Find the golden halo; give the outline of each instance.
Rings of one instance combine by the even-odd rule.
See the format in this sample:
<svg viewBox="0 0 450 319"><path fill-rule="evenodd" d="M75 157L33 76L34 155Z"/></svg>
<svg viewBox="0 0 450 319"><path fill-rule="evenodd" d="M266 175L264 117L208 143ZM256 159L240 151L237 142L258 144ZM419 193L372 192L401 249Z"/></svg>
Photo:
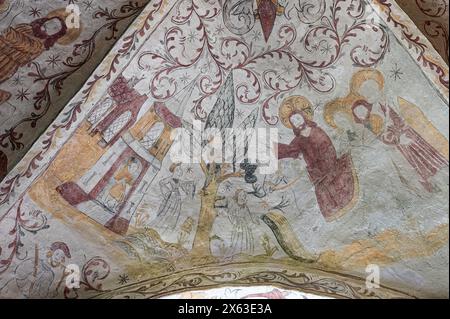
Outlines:
<svg viewBox="0 0 450 319"><path fill-rule="evenodd" d="M61 45L67 45L73 43L80 35L82 31L82 24L80 20L80 27L78 28L68 28L66 33L64 36L57 40L57 43ZM47 18L59 17L65 21L70 14L70 12L66 12L66 8L60 8L62 9L57 9L51 12L47 15Z"/></svg>
<svg viewBox="0 0 450 319"><path fill-rule="evenodd" d="M9 0L0 0L0 13L2 13L8 9L9 2L7 1Z"/></svg>
<svg viewBox="0 0 450 319"><path fill-rule="evenodd" d="M378 85L379 90L382 91L384 90L385 82L383 74L379 71L375 69L367 69L359 71L358 72L354 74L351 80L350 87L350 92L359 95L359 91L364 83L371 80L375 81Z"/></svg>
<svg viewBox="0 0 450 319"><path fill-rule="evenodd" d="M311 104L309 100L302 96L292 96L285 99L282 104L279 110L279 117L283 125L291 130L293 128L290 119L291 115L297 113L301 113L308 121L313 121L314 116L314 112Z"/></svg>
<svg viewBox="0 0 450 319"><path fill-rule="evenodd" d="M373 69L365 69L354 73L350 82L350 89L349 93L346 97L337 99L327 103L324 109L324 116L325 120L330 127L337 129L338 127L334 117L339 113L345 116L353 122L353 104L359 100L367 101L367 98L361 95L360 90L364 83L371 80L377 83L379 91L383 91L385 87L385 80L384 76L380 71ZM382 119L377 115L372 115L370 120L375 130L381 130L381 126L383 123Z"/></svg>

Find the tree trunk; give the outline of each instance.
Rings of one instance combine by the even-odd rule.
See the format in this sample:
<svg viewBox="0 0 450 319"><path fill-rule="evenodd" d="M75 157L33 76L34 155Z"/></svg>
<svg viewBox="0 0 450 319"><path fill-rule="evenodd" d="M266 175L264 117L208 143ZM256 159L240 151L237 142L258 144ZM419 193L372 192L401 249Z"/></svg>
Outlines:
<svg viewBox="0 0 450 319"><path fill-rule="evenodd" d="M201 206L197 228L195 236L191 253L194 257L206 257L211 256L210 242L210 238L212 230L217 214L215 210L215 203L219 185L214 177L210 184L202 191L201 196Z"/></svg>

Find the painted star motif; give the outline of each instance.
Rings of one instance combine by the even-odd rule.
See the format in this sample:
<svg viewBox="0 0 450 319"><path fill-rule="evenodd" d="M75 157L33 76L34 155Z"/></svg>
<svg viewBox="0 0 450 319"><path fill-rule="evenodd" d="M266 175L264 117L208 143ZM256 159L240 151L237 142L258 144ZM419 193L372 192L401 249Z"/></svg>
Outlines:
<svg viewBox="0 0 450 319"><path fill-rule="evenodd" d="M289 65L284 65L282 68L284 74L291 75L292 69L293 68Z"/></svg>
<svg viewBox="0 0 450 319"><path fill-rule="evenodd" d="M190 80L190 78L188 74L186 72L180 79L180 81L184 84L188 83Z"/></svg>
<svg viewBox="0 0 450 319"><path fill-rule="evenodd" d="M253 41L257 41L261 39L262 34L261 31L257 30L254 30L252 33L252 39Z"/></svg>
<svg viewBox="0 0 450 319"><path fill-rule="evenodd" d="M396 62L395 65L390 71L390 77L396 81L400 79L401 79L404 74L398 66L398 65Z"/></svg>
<svg viewBox="0 0 450 319"><path fill-rule="evenodd" d="M30 92L29 94L28 89L21 88L21 89L17 91L16 99L21 101L28 100L29 100L28 95L30 95Z"/></svg>
<svg viewBox="0 0 450 319"><path fill-rule="evenodd" d="M47 60L46 59L47 64L53 68L58 65L59 62L61 61L58 55L53 55L49 56Z"/></svg>
<svg viewBox="0 0 450 319"><path fill-rule="evenodd" d="M320 50L322 54L327 55L332 52L332 46L328 43L327 43L321 47Z"/></svg>
<svg viewBox="0 0 450 319"><path fill-rule="evenodd" d="M85 10L89 11L93 9L93 0L87 0L83 2L83 4L85 8Z"/></svg>
<svg viewBox="0 0 450 319"><path fill-rule="evenodd" d="M223 25L220 24L220 25L215 28L215 33L218 35L222 35L224 33L225 29L223 26Z"/></svg>
<svg viewBox="0 0 450 319"><path fill-rule="evenodd" d="M14 86L18 86L22 84L22 78L20 74L18 74L13 78L12 83Z"/></svg>
<svg viewBox="0 0 450 319"><path fill-rule="evenodd" d="M229 192L232 190L232 185L228 180L224 185L226 191Z"/></svg>
<svg viewBox="0 0 450 319"><path fill-rule="evenodd" d="M191 43L197 40L197 36L195 32L193 31L191 31L187 37L188 41Z"/></svg>
<svg viewBox="0 0 450 319"><path fill-rule="evenodd" d="M38 17L40 17L42 13L41 9L33 7L32 6L29 12L29 16L31 16L35 18Z"/></svg>
<svg viewBox="0 0 450 319"><path fill-rule="evenodd" d="M130 280L128 275L126 274L121 274L123 275L119 275L118 283L122 285L127 284L129 281Z"/></svg>
<svg viewBox="0 0 450 319"><path fill-rule="evenodd" d="M314 44L313 46L312 44L312 48L314 51L318 51L320 49L320 45L318 44Z"/></svg>

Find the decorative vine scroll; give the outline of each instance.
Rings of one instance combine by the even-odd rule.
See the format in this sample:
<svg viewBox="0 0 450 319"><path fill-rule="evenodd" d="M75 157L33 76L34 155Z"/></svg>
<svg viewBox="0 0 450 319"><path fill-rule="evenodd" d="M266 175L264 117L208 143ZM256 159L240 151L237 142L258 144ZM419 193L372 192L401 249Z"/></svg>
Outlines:
<svg viewBox="0 0 450 319"><path fill-rule="evenodd" d="M196 0L183 0L178 3L175 14L172 19L175 25L167 30L162 41L163 51L147 51L140 54L139 65L141 69L149 70L154 69L155 73L150 85L150 92L155 99L166 100L174 96L180 87L178 79L181 72L193 73L196 68L205 68L201 63L206 63L208 72L203 72L199 77L197 83L200 95L195 101L194 114L198 119L205 119L204 101L216 93L223 83L226 73L231 71L240 72L245 80L237 83L236 97L242 104L254 104L258 102L262 105L262 117L268 125L277 125L279 116L270 113L271 107L280 96L304 84L313 90L324 93L331 92L335 87L336 81L331 71L338 61L347 55L356 67L373 67L383 59L389 47L389 37L384 27L371 20L365 19L365 6L362 0L357 1L333 0L328 15L323 15L316 23L312 25L303 38L299 39L296 28L289 24L281 26L278 31L277 45L259 49L241 37L231 36L220 38L215 36L208 26L220 19L220 2L210 2L210 7L200 6ZM297 46L299 41L309 57L304 57L293 48ZM348 15L353 23L349 25L343 23L342 14ZM376 40L366 44L360 41L369 35ZM271 91L268 97L262 97L263 86ZM286 65L286 69L277 68L276 65Z"/></svg>

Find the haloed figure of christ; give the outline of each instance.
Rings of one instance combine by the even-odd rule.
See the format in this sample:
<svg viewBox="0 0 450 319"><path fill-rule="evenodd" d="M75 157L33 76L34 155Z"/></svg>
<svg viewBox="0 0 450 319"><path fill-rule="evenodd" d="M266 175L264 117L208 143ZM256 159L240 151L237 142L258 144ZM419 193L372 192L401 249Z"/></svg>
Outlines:
<svg viewBox="0 0 450 319"><path fill-rule="evenodd" d="M283 124L288 128L292 129L295 137L289 145L281 144L278 145L278 159L284 159L289 158L298 159L303 158L306 163L310 180L314 187L318 205L322 214L328 222L337 219L351 209L355 204L358 192L358 184L352 161L351 154L346 154L339 158L331 140L325 131L320 128L313 120L313 109L311 104L306 98L299 96L293 96L286 99L280 109L280 118Z"/></svg>

